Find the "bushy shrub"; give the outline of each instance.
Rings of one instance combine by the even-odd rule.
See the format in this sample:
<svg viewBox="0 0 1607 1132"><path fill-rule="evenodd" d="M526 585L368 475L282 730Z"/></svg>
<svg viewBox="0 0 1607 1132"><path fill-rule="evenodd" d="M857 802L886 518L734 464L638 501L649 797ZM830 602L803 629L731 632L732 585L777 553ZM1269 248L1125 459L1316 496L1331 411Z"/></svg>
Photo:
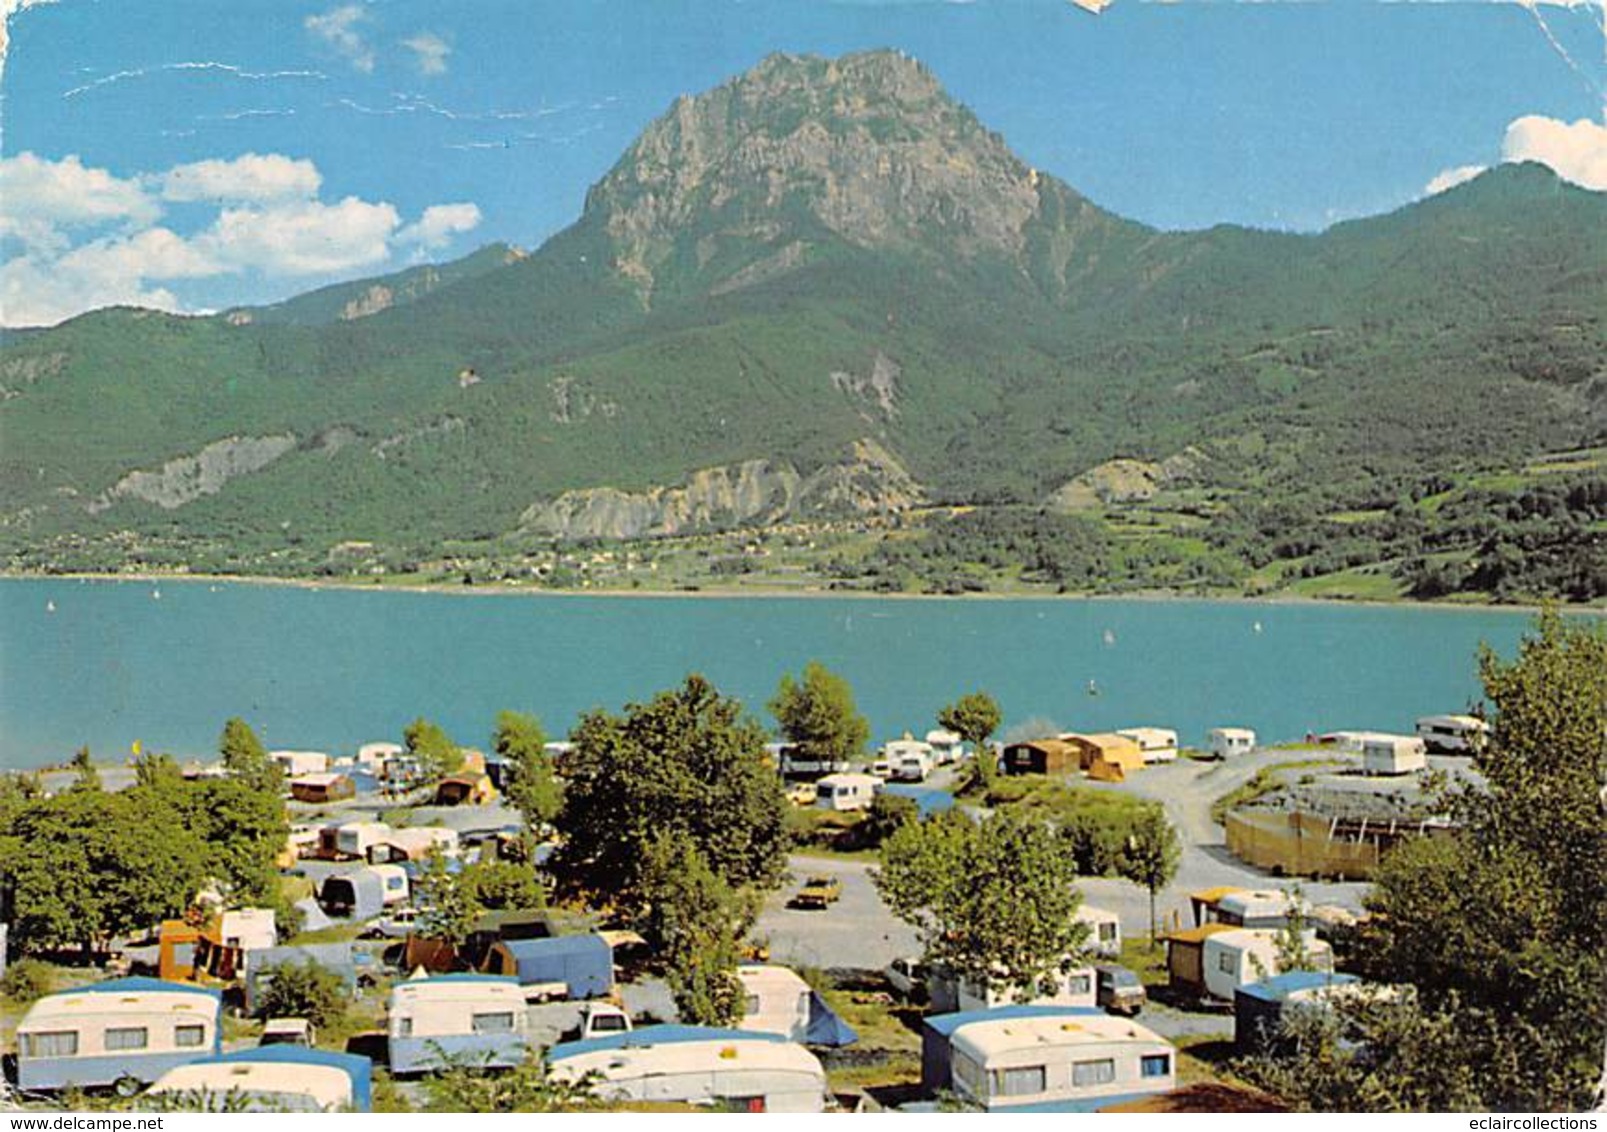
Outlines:
<svg viewBox="0 0 1607 1132"><path fill-rule="evenodd" d="M348 993L344 980L336 973L314 963L286 963L269 968L265 974L267 984L259 1000L258 1012L263 1018L286 1017L302 1017L318 1028L329 1027L344 1018Z"/></svg>
<svg viewBox="0 0 1607 1132"><path fill-rule="evenodd" d="M12 963L0 979L0 993L17 1005L26 1005L51 992L54 982L50 968L45 964L36 960L24 958Z"/></svg>

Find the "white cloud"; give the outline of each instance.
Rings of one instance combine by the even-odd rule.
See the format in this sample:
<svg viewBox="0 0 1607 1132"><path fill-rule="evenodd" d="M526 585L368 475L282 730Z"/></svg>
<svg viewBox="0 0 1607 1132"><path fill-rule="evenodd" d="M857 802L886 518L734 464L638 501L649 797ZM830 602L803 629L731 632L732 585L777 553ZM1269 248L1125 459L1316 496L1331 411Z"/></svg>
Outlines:
<svg viewBox="0 0 1607 1132"><path fill-rule="evenodd" d="M0 266L0 324L9 327L49 326L89 310L118 305L127 305L176 312L182 308L172 292L163 288L145 288L138 277L105 278L73 275L55 265L26 257L9 261Z"/></svg>
<svg viewBox="0 0 1607 1132"><path fill-rule="evenodd" d="M115 305L133 305L178 312L179 300L168 289L148 286L151 280L194 278L216 275L223 269L187 241L165 228L157 227L129 236L104 237L84 244L59 257L32 253L0 265L0 322L9 326L48 325L93 308Z"/></svg>
<svg viewBox="0 0 1607 1132"><path fill-rule="evenodd" d="M1505 130L1500 157L1503 163L1531 161L1545 164L1560 177L1588 189L1607 192L1607 126L1584 118L1570 122L1538 115L1530 115L1514 119ZM1424 188L1423 195L1430 196L1470 180L1486 170L1486 165L1469 164L1442 170Z"/></svg>
<svg viewBox="0 0 1607 1132"><path fill-rule="evenodd" d="M427 76L438 76L447 73L447 58L451 53L451 47L439 36L430 32L420 32L401 43L414 53L416 66L421 74Z"/></svg>
<svg viewBox="0 0 1607 1132"><path fill-rule="evenodd" d="M162 197L177 202L211 201L260 203L280 200L316 197L322 178L312 160L292 159L283 155L247 153L231 160L208 160L175 167L162 176Z"/></svg>
<svg viewBox="0 0 1607 1132"><path fill-rule="evenodd" d="M454 235L470 231L479 225L483 216L478 207L470 202L427 207L417 222L402 229L395 235L398 244L413 244L428 250L437 250L447 245Z"/></svg>
<svg viewBox="0 0 1607 1132"><path fill-rule="evenodd" d="M1502 147L1502 159L1507 162L1538 161L1549 166L1561 177L1588 189L1607 192L1607 126L1587 119L1580 119L1572 123L1532 114L1515 120L1507 128Z"/></svg>
<svg viewBox="0 0 1607 1132"><path fill-rule="evenodd" d="M1445 169L1432 178L1423 190L1423 195L1432 196L1468 181L1485 171L1487 167L1483 165L1470 164Z"/></svg>
<svg viewBox="0 0 1607 1132"><path fill-rule="evenodd" d="M12 258L0 266L0 326L50 325L93 308L124 304L181 312L186 305L165 285L224 276L263 280L326 280L382 266L404 252L414 257L446 247L454 235L474 229L481 221L480 209L467 201L431 206L407 225L394 205L350 196L330 204L317 199L322 177L314 162L278 154L247 154L231 159L211 159L125 179L83 164L77 155L53 161L30 152L0 160L0 236L13 240ZM202 216L195 231L160 224L164 202L187 203L183 216L193 219L196 207L215 210L210 223Z"/></svg>
<svg viewBox="0 0 1607 1132"><path fill-rule="evenodd" d="M55 261L56 268L76 277L112 280L122 279L137 280L146 278L167 280L204 277L219 274L225 268L192 244L165 227L156 227L125 237L103 238L78 247Z"/></svg>
<svg viewBox="0 0 1607 1132"><path fill-rule="evenodd" d="M159 206L136 180L119 178L105 169L85 166L76 154L54 162L26 151L13 158L0 158L0 235L13 235L31 246L57 244L63 237L58 229L108 224L113 222L152 223L160 214Z"/></svg>
<svg viewBox="0 0 1607 1132"><path fill-rule="evenodd" d="M197 237L197 242L220 261L242 270L251 269L273 276L333 274L383 263L390 255L392 238L401 221L396 209L389 203L370 203L351 196L334 205L306 201L260 209L226 209L211 228Z"/></svg>
<svg viewBox="0 0 1607 1132"><path fill-rule="evenodd" d="M368 15L362 7L356 4L345 4L320 15L308 16L304 22L305 28L347 60L359 71L370 74L374 69L376 60L375 53L360 29L368 20Z"/></svg>

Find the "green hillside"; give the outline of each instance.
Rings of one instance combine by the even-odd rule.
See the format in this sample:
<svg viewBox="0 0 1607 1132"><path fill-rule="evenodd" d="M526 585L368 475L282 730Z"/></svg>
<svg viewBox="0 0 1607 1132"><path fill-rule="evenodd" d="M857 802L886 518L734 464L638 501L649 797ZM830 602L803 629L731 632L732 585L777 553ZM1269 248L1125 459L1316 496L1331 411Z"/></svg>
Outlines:
<svg viewBox="0 0 1607 1132"><path fill-rule="evenodd" d="M1567 185L1539 165L1504 166L1404 210L1305 237L1232 228L1164 234L1113 216L1016 157L912 59L875 52L836 60L775 56L707 95L678 100L593 188L578 223L527 257L497 245L455 263L327 288L280 304L197 319L112 309L9 339L0 355L0 549L22 570L162 566L297 574L472 569L525 577L563 565L566 546L657 538L643 554L717 557L725 529L805 524L823 533L788 569L822 582L885 587L1225 588L1269 592L1363 569L1383 571L1355 593L1607 596L1594 461L1534 473L1536 459L1601 443L1607 433L1607 197ZM1510 511L1534 526L1498 579L1478 564ZM1145 491L1107 490L1111 461L1169 462ZM1329 521L1330 514L1406 514L1423 530ZM1524 512L1523 491L1560 483L1562 505ZM996 520L943 518L978 504ZM674 576L707 583L706 561ZM993 542L1016 557L986 566Z"/></svg>

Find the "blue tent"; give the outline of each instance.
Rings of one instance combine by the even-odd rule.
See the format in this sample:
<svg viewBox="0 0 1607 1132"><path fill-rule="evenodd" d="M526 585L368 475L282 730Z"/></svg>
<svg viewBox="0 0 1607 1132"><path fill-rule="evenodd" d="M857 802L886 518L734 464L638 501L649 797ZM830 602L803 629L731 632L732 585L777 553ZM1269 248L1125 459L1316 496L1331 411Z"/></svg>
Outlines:
<svg viewBox="0 0 1607 1132"><path fill-rule="evenodd" d="M613 948L598 935L575 935L545 938L501 940L492 947L486 968L498 974L513 975L524 985L547 982L562 982L568 985L571 999L589 998L607 994L613 989Z"/></svg>
<svg viewBox="0 0 1607 1132"><path fill-rule="evenodd" d="M809 1045L836 1047L846 1046L857 1041L857 1032L835 1012L817 991L811 990L809 997L809 1018L805 1041Z"/></svg>

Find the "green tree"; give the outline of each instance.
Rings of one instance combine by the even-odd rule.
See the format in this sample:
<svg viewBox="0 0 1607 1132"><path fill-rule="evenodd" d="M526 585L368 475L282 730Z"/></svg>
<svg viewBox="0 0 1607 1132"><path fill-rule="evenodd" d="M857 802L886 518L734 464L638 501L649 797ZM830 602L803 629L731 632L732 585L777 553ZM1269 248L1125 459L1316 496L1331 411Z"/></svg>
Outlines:
<svg viewBox="0 0 1607 1132"><path fill-rule="evenodd" d="M419 763L422 772L427 778L436 779L459 772L463 765L463 752L438 725L420 716L405 728L403 734L404 745L409 754Z"/></svg>
<svg viewBox="0 0 1607 1132"><path fill-rule="evenodd" d="M546 749L546 736L538 719L532 714L504 711L498 715L491 742L492 749L503 759L506 772L504 795L512 806L519 811L530 834L538 835L555 820L562 808L562 787Z"/></svg>
<svg viewBox="0 0 1607 1132"><path fill-rule="evenodd" d="M344 980L336 973L314 962L288 962L268 967L264 974L264 986L258 1001L257 1014L264 1018L302 1017L319 1029L335 1025L344 1019L350 994Z"/></svg>
<svg viewBox="0 0 1607 1132"><path fill-rule="evenodd" d="M996 765L987 742L1002 723L1002 715L999 706L991 695L978 691L961 697L938 713L939 724L973 745L975 752L975 773L979 784L985 789L991 786L996 772Z"/></svg>
<svg viewBox="0 0 1607 1132"><path fill-rule="evenodd" d="M415 901L422 910L420 918L420 933L425 936L446 941L455 947L461 946L469 937L482 911L470 884L463 882L461 873L453 870L447 857L437 849L432 849L426 856L423 869L414 885Z"/></svg>
<svg viewBox="0 0 1607 1132"><path fill-rule="evenodd" d="M134 788L164 800L176 810L182 808L184 797L189 785L176 761L169 755L157 752L149 752L139 756L134 762L135 780Z"/></svg>
<svg viewBox="0 0 1607 1132"><path fill-rule="evenodd" d="M923 940L927 960L948 968L968 982L1029 1000L1054 976L1081 962L1089 927L1075 918L1081 902L1074 865L1051 830L1042 822L1001 811L981 822L955 809L900 828L882 845L880 869L872 876L883 899L896 916L915 927Z"/></svg>
<svg viewBox="0 0 1607 1132"><path fill-rule="evenodd" d="M289 825L287 810L277 790L264 790L246 778L208 778L187 784L178 815L179 822L191 832L202 847L209 874L225 885L232 898L242 903L273 903L280 887L276 860L287 844Z"/></svg>
<svg viewBox="0 0 1607 1132"><path fill-rule="evenodd" d="M532 866L525 862L499 861L479 862L465 869L459 876L459 883L479 910L530 909L546 906L546 894Z"/></svg>
<svg viewBox="0 0 1607 1132"><path fill-rule="evenodd" d="M1453 1012L1426 1012L1410 999L1381 994L1344 998L1342 1010L1286 1011L1274 1039L1274 1052L1235 1062L1233 1072L1299 1110L1317 1112L1466 1112L1486 1109L1482 1079L1488 1069L1509 1073L1512 1045L1488 1016L1481 1018L1473 1029L1466 1029Z"/></svg>
<svg viewBox="0 0 1607 1132"><path fill-rule="evenodd" d="M713 870L684 833L655 836L648 844L643 871L644 894L650 910L646 927L664 959L667 979L681 1020L693 1025L732 1026L742 1019L745 994L736 973L740 957L740 944L752 922L755 905L730 888Z"/></svg>
<svg viewBox="0 0 1607 1132"><path fill-rule="evenodd" d="M105 945L112 937L142 929L182 911L207 875L205 849L184 827L169 828L172 812L165 807L157 810L135 789L115 793L74 789L30 804L16 815L0 841L0 875L6 878L11 911L12 944L22 953L74 945L88 952ZM152 829L163 830L164 836L152 836Z"/></svg>
<svg viewBox="0 0 1607 1132"><path fill-rule="evenodd" d="M581 719L572 736L574 747L566 761L566 797L558 825L565 839L550 864L564 889L625 908L641 908L644 855L651 840L659 834L684 834L715 874L732 889L775 887L784 869L787 838L784 821L787 806L778 778L766 762L763 731L743 714L740 703L720 695L705 678L692 674L679 689L658 694L649 703L627 705L622 717L598 710Z"/></svg>
<svg viewBox="0 0 1607 1132"><path fill-rule="evenodd" d="M1134 820L1125 845L1117 860L1117 870L1122 877L1145 888L1148 892L1151 944L1155 942L1158 931L1156 911L1156 894L1171 883L1176 874L1181 858L1182 847L1177 831L1168 820L1161 805L1147 805Z"/></svg>
<svg viewBox="0 0 1607 1132"><path fill-rule="evenodd" d="M863 822L857 831L861 845L869 847L878 846L905 825L919 820L919 807L914 799L898 795L882 793L876 795L867 811Z"/></svg>
<svg viewBox="0 0 1607 1132"><path fill-rule="evenodd" d="M145 815L152 828L188 833L198 847L209 878L220 883L231 900L242 903L274 903L279 893L276 859L285 846L289 830L287 810L277 790L264 790L243 777L205 778L187 782L176 762L166 754L146 753L134 762L136 782L123 795Z"/></svg>
<svg viewBox="0 0 1607 1132"><path fill-rule="evenodd" d="M283 772L281 767L272 760L251 727L243 720L237 717L227 720L220 736L219 751L223 765L232 775L253 789L278 796L283 791Z"/></svg>
<svg viewBox="0 0 1607 1132"><path fill-rule="evenodd" d="M1475 760L1483 783L1459 788L1441 799L1452 826L1447 835L1415 838L1385 857L1366 902L1371 913L1357 943L1361 972L1381 981L1409 980L1416 993L1385 1014L1346 1015L1352 1032L1344 1043L1310 1043L1289 1059L1265 1059L1258 1071L1298 1103L1352 1107L1544 1111L1585 1107L1601 1070L1601 1019L1607 1015L1607 861L1600 792L1607 775L1607 632L1599 625L1570 624L1548 610L1510 663L1485 650L1480 657L1481 678L1494 711L1492 739ZM1324 1081L1328 1092L1314 1096L1301 1083Z"/></svg>
<svg viewBox="0 0 1607 1132"><path fill-rule="evenodd" d="M801 681L795 681L791 673L783 675L776 694L768 705L787 741L799 747L805 758L823 761L846 761L861 755L869 735L869 724L858 711L851 688L845 679L816 662L805 665Z"/></svg>
<svg viewBox="0 0 1607 1132"><path fill-rule="evenodd" d="M1284 926L1279 930L1274 940L1274 953L1277 960L1279 972L1308 971L1318 969L1310 945L1309 932L1311 927L1304 892L1301 886L1297 884L1289 889L1290 903ZM1260 962L1258 957L1252 955L1252 963Z"/></svg>
<svg viewBox="0 0 1607 1132"><path fill-rule="evenodd" d="M101 778L98 770L93 763L89 747L85 745L76 750L69 765L75 772L75 778L71 788L82 790L100 790L102 786Z"/></svg>

